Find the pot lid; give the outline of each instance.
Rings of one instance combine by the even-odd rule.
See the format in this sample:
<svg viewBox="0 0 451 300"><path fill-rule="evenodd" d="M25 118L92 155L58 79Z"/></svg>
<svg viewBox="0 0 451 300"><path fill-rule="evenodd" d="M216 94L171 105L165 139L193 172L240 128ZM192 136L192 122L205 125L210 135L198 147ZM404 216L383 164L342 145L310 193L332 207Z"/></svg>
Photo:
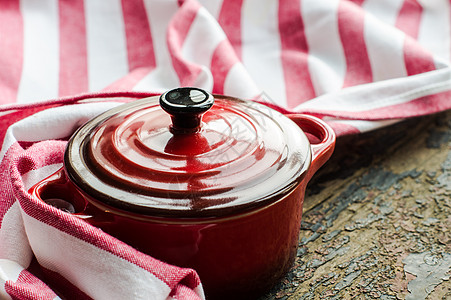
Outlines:
<svg viewBox="0 0 451 300"><path fill-rule="evenodd" d="M102 205L135 213L161 217L197 218L229 215L257 208L279 199L296 187L304 176L310 164L311 157L310 144L301 129L286 116L261 104L224 96L213 96L203 90L195 88L177 88L160 96L136 100L110 110L89 121L75 132L68 144L65 154L65 167L68 177L80 189Z"/></svg>

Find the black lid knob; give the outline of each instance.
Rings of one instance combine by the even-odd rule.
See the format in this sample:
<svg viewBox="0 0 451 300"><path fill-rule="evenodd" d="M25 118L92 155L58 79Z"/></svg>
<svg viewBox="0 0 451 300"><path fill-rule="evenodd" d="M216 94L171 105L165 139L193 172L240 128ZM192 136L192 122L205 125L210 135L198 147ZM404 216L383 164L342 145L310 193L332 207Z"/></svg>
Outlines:
<svg viewBox="0 0 451 300"><path fill-rule="evenodd" d="M160 107L172 116L172 124L171 131L178 133L187 133L199 130L202 116L207 110L211 108L214 102L214 97L209 93L199 88L186 87L182 88L176 88L165 93L160 96Z"/></svg>

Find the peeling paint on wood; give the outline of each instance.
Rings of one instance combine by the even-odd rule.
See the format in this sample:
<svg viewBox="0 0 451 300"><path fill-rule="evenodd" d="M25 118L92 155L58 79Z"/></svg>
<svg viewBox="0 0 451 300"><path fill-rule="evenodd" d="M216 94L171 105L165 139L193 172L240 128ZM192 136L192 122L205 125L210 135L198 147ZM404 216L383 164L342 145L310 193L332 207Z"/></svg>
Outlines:
<svg viewBox="0 0 451 300"><path fill-rule="evenodd" d="M261 299L378 299L451 299L451 232L451 111L439 115L411 121L375 132L355 137L345 137L339 140L332 160L316 174L307 188L297 256L294 266L286 277L269 293Z"/></svg>
<svg viewBox="0 0 451 300"><path fill-rule="evenodd" d="M406 296L406 300L410 300L425 299L434 289L438 285L444 281L448 281L450 278L449 271L451 268L451 254L434 254L430 251L422 253L411 253L403 260L405 273L407 272L416 276L416 278L408 283L408 289L410 294Z"/></svg>

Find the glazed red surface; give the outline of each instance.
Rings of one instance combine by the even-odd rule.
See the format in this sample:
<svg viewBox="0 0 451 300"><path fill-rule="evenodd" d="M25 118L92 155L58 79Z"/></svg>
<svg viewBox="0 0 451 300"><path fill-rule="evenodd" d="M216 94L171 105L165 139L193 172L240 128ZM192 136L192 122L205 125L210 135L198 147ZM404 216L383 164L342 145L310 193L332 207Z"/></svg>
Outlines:
<svg viewBox="0 0 451 300"><path fill-rule="evenodd" d="M114 216L111 224L102 224L106 230L122 240L129 243L140 250L166 262L179 266L190 267L197 271L205 288L207 296L222 296L226 298L235 295L247 295L245 298L258 294L270 287L287 272L291 266L296 255L302 210L304 187L300 186L283 199L272 205L252 213L225 218L198 222L185 222L178 220L154 220L150 218L144 221L118 215Z"/></svg>

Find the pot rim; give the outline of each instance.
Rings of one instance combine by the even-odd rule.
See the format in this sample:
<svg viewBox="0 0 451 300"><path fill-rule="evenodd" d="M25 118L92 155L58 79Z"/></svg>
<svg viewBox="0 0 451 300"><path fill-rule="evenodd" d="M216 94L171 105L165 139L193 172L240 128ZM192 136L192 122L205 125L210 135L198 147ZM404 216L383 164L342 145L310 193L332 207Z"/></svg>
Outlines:
<svg viewBox="0 0 451 300"><path fill-rule="evenodd" d="M221 95L215 95L220 106L222 102L233 103L256 112L260 109L270 111L271 116L276 116L278 127L289 126L289 133L284 133L287 145L285 151L299 151L293 154L298 161L290 160L293 164L297 163L296 167L291 169L289 179L274 184L272 177L286 174L282 167L271 177L267 178L254 187L233 192L241 193L243 198L247 197L245 201L224 205L214 206L198 209L187 209L165 204L161 205L155 201L155 195L149 195L148 191L134 190L128 186L118 187L113 181L100 182L95 174L96 169L86 163L88 159L86 153L92 141L93 137L106 122L126 111L137 110L147 103L154 101L159 97L151 97L142 99L116 107L90 120L76 131L67 145L64 157L64 166L67 177L74 185L91 199L93 205L100 206L109 206L121 211L166 218L171 217L194 219L199 218L209 218L219 216L229 216L239 213L248 212L268 205L287 195L303 181L311 163L312 156L310 144L302 130L288 118L275 110L261 104ZM254 197L250 195L251 191L259 195ZM265 117L264 121L268 123L269 119ZM298 138L291 137L294 133ZM273 184L268 188L264 185ZM173 202L178 199L168 199ZM263 187L267 189L262 192ZM207 200L208 195L204 195Z"/></svg>

